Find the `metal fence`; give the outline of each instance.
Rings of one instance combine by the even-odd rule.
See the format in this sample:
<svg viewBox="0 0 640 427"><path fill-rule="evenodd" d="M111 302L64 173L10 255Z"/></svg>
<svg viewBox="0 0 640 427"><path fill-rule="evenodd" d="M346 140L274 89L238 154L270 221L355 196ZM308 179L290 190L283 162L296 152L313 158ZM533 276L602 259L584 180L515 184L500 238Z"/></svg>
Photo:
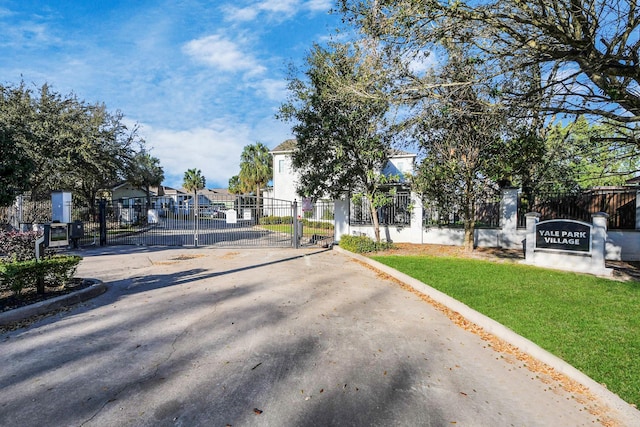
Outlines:
<svg viewBox="0 0 640 427"><path fill-rule="evenodd" d="M593 213L604 212L608 214L608 229L636 229L636 189L595 189L576 193L545 193L533 195L529 201L521 193L518 202L518 227L526 227L525 213L530 212L539 212L541 221L555 219L571 219L586 222L591 222Z"/></svg>
<svg viewBox="0 0 640 427"><path fill-rule="evenodd" d="M101 202L92 207L71 205L71 221L81 221L84 234L77 242L80 246L95 245L196 246L200 245L238 247L286 247L315 244L319 241L333 243L334 223L334 202L320 201L303 206L290 201L250 196L225 195L215 198L202 199L197 210L187 202L169 203L166 197L151 198L149 211L145 199L132 199ZM50 224L52 216L52 200L32 201L21 197L12 207L0 208L0 223L3 227L21 230L31 230L35 224Z"/></svg>
<svg viewBox="0 0 640 427"><path fill-rule="evenodd" d="M429 203L428 201L424 203L423 216L423 225L428 226L457 227L462 227L464 218L459 207L454 206L450 206L448 210L439 207L434 203ZM500 212L501 196L496 196L482 200L476 201L474 219L476 228L494 228L500 226Z"/></svg>
<svg viewBox="0 0 640 427"><path fill-rule="evenodd" d="M377 209L377 214L380 225L406 226L411 224L411 194L407 191L399 191L393 195L390 203L382 207ZM358 204L351 200L350 205L349 217L350 225L373 225L370 202L365 198L361 198Z"/></svg>

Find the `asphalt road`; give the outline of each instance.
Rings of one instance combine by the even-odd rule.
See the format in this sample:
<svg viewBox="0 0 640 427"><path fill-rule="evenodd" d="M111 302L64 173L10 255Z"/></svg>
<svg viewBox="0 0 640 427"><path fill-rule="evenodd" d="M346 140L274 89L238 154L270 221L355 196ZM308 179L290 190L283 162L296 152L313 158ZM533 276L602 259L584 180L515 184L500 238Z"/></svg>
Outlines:
<svg viewBox="0 0 640 427"><path fill-rule="evenodd" d="M178 249L124 247L86 250L77 275L101 279L109 285L107 293L23 329L0 335L0 426L584 426L599 425L604 421L625 425L626 421L605 408L607 404L564 389L553 379L529 370L522 361L494 350L488 342L458 326L421 298L341 253L332 250L182 248Z"/></svg>

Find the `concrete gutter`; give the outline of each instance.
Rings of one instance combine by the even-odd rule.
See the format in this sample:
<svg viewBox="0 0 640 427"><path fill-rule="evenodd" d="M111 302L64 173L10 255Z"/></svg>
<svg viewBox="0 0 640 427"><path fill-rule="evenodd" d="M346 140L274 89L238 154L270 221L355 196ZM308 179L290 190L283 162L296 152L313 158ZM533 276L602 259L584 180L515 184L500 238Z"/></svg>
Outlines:
<svg viewBox="0 0 640 427"><path fill-rule="evenodd" d="M94 283L86 288L26 306L0 313L0 326L4 326L13 323L22 321L33 316L41 315L62 308L86 301L103 293L107 290L107 286L102 281L95 279L85 279Z"/></svg>
<svg viewBox="0 0 640 427"><path fill-rule="evenodd" d="M374 260L364 256L347 251L335 245L334 250L351 257L372 267L398 280L446 307L456 312L469 321L475 324L494 336L508 343L574 381L583 385L611 409L619 413L622 419L629 421L628 425L640 425L640 412L635 408L605 387L574 367L503 325L464 304L418 280Z"/></svg>

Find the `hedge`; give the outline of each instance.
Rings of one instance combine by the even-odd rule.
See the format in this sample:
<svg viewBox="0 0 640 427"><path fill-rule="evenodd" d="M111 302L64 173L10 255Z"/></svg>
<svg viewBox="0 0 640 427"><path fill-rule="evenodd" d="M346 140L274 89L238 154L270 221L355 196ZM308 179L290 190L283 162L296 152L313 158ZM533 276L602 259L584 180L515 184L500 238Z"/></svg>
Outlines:
<svg viewBox="0 0 640 427"><path fill-rule="evenodd" d="M392 243L384 242L376 243L374 240L367 236L361 236L343 235L340 239L339 246L344 249L356 253L363 253L374 252L380 250L388 249L393 247Z"/></svg>
<svg viewBox="0 0 640 427"><path fill-rule="evenodd" d="M46 286L59 286L68 284L75 274L78 265L82 258L74 255L68 255L66 256L56 256L38 261L34 260L0 263L0 290L11 290L15 295L20 296L25 289L32 288L36 288L37 293L44 293Z"/></svg>

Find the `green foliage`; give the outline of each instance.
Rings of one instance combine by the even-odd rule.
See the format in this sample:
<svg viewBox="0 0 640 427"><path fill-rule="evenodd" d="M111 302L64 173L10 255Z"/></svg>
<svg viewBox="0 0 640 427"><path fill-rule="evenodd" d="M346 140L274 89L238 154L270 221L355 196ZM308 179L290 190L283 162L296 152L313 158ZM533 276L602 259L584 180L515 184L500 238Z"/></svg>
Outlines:
<svg viewBox="0 0 640 427"><path fill-rule="evenodd" d="M183 186L187 192L193 192L197 196L197 191L205 188L206 180L199 169L194 168L186 171L184 175L183 182ZM197 197L196 198L196 204L197 202Z"/></svg>
<svg viewBox="0 0 640 427"><path fill-rule="evenodd" d="M326 220L334 220L335 216L334 217L334 212L330 210L324 210L322 214L321 219Z"/></svg>
<svg viewBox="0 0 640 427"><path fill-rule="evenodd" d="M384 94L385 76L379 62L356 45L333 43L327 49L315 44L308 56L304 79L296 75L298 71L292 68L288 86L291 98L281 106L278 118L293 124L292 129L297 141L292 158L292 166L300 172L299 193L314 198L321 198L326 195L337 196L345 190L369 191L375 184L370 180L370 173L382 170L388 159L389 145L389 135L384 133L389 105Z"/></svg>
<svg viewBox="0 0 640 427"><path fill-rule="evenodd" d="M307 66L302 79L292 67L288 87L290 94L288 102L282 105L278 117L293 124L292 129L297 141L292 157L292 165L299 172L298 193L313 198L332 197L336 198L346 191L360 192L371 202L372 216L381 193L381 173L391 153L393 135L390 131L389 117L390 103L386 93L391 81L380 57L373 46L355 43L330 43L327 48L315 45L306 59ZM374 220L374 229L378 242L380 234L377 216Z"/></svg>
<svg viewBox="0 0 640 427"><path fill-rule="evenodd" d="M303 227L311 228L315 229L332 230L334 229L334 225L333 222L323 221L314 221L304 218L306 219L302 219Z"/></svg>
<svg viewBox="0 0 640 427"><path fill-rule="evenodd" d="M293 222L293 217L291 216L267 216L260 218L259 223L263 225L269 225L288 224L292 224Z"/></svg>
<svg viewBox="0 0 640 427"><path fill-rule="evenodd" d="M46 84L36 90L29 89L23 82L16 86L0 86L0 142L3 154L0 158L0 205L10 203L16 193L29 190L33 199L47 197L52 190L66 189L73 190L77 197L90 205L95 201L98 190L108 187L123 178L126 165L134 153L133 144L143 144L137 133L137 126L129 130L123 123L123 115L119 112L113 114L108 112L103 104L88 104L72 94L64 96L55 92Z"/></svg>
<svg viewBox="0 0 640 427"><path fill-rule="evenodd" d="M68 284L73 277L78 265L82 258L78 256L57 256L38 261L34 260L0 263L0 289L10 289L15 295L20 296L27 288L36 288L38 293L44 293L44 286L60 286Z"/></svg>
<svg viewBox="0 0 640 427"><path fill-rule="evenodd" d="M617 126L637 131L624 133L624 140L640 146L637 128L640 118L640 94L638 90L640 59L636 37L629 35L638 33L637 4L636 0L578 0L553 2L553 8L536 1L480 0L471 2L449 1L384 1L340 0L338 4L347 22L353 23L367 36L381 40L392 55L391 60L398 65L398 75L408 74L405 99L414 100L414 89L428 87L428 73L412 65L426 51L443 58L438 49L445 43L466 47L473 53L469 61L484 65L485 71L469 82L487 83L493 93L517 108L533 112L533 116L546 116L552 120L585 114L592 118L616 121ZM531 86L510 84L521 76L533 72L537 84Z"/></svg>
<svg viewBox="0 0 640 427"><path fill-rule="evenodd" d="M294 217L290 216L266 216L259 219L259 224L264 225L272 225L289 224L293 224ZM304 227L321 230L334 230L334 224L329 221L314 221L307 218L300 219Z"/></svg>
<svg viewBox="0 0 640 427"><path fill-rule="evenodd" d="M164 179L164 173L163 169L160 165L160 161L158 158L154 157L142 150L141 152L135 154L129 164L126 176L127 181L135 187L144 190L146 194L147 203L147 207L150 207L151 203L151 199L150 186L159 186Z"/></svg>
<svg viewBox="0 0 640 427"><path fill-rule="evenodd" d="M339 246L344 249L356 253L369 253L392 248L394 244L387 242L376 242L367 236L361 236L343 235L340 239Z"/></svg>
<svg viewBox="0 0 640 427"><path fill-rule="evenodd" d="M469 57L471 53L456 46L448 46L448 61L439 73L433 76L437 87L431 91L435 100L426 99L418 116L417 124L412 129L414 137L419 141L426 155L414 180L415 189L424 196L425 202L435 203L442 215L447 215L452 208L458 208L465 226L464 244L467 249L472 251L474 244L473 239L476 217L475 204L496 190L496 184L487 178L490 173L489 160L503 154L502 150L492 150L493 144L499 144L505 127L505 109L499 104L495 104L490 95L491 89L485 86L466 83L478 79L480 71Z"/></svg>
<svg viewBox="0 0 640 427"><path fill-rule="evenodd" d="M590 124L584 116L580 116L573 122L563 125L559 124L551 128L546 138L547 158L553 159L554 169L547 167L556 174L543 181L563 183L569 181L574 184L563 188L557 188L556 191L565 191L574 189L578 187L585 189L595 186L618 185L623 185L627 179L632 178L640 167L640 147L628 144L614 126Z"/></svg>
<svg viewBox="0 0 640 427"><path fill-rule="evenodd" d="M258 141L257 143L251 145L245 146L241 155L240 172L238 176L241 189L245 192L255 191L257 197L260 197L260 189L265 188L273 176L271 155L270 155L268 147Z"/></svg>
<svg viewBox="0 0 640 427"><path fill-rule="evenodd" d="M228 184L228 189L229 193L234 194L242 194L243 190L242 185L240 181L240 177L238 175L234 175L229 179Z"/></svg>
<svg viewBox="0 0 640 427"><path fill-rule="evenodd" d="M0 231L0 259L3 257L10 261L20 261L35 260L35 244L36 240L41 234L34 231L26 232L4 231Z"/></svg>

